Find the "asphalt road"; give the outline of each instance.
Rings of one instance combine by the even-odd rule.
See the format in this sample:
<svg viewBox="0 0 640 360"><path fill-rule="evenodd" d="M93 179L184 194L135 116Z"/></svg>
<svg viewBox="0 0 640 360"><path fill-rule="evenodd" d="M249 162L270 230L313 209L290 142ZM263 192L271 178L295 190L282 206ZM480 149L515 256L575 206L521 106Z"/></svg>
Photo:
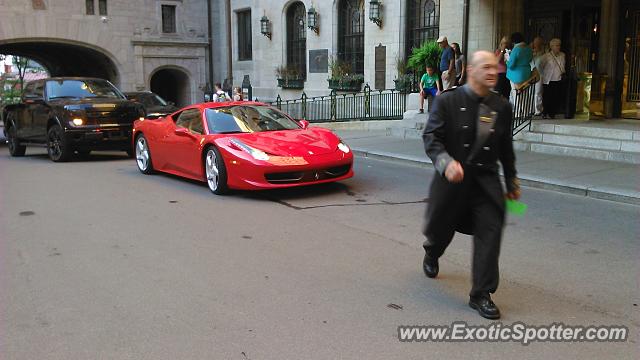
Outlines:
<svg viewBox="0 0 640 360"><path fill-rule="evenodd" d="M242 192L222 197L211 194L206 185L166 175L141 175L133 162L117 153L93 155L89 160L54 165L41 149L29 149L25 158L10 158L2 145L0 157L0 359L459 359L482 358L509 359L638 359L640 251L638 221L640 207L525 187L522 200L530 205L525 218L509 217L502 248L500 288L493 298L503 312L502 324L521 322L531 325L624 325L630 329L630 340L622 343L470 343L400 342L397 337L398 325L447 325L459 320L474 324L491 324L466 305L470 282L470 237L458 234L441 262L439 279L427 279L422 272L421 227L432 169L357 157L356 177L344 183L282 191Z"/></svg>

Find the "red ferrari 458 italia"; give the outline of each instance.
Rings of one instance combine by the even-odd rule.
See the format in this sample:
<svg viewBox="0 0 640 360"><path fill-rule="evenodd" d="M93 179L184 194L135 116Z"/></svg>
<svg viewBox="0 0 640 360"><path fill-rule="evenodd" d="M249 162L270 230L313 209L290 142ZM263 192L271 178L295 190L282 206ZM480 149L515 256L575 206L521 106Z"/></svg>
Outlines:
<svg viewBox="0 0 640 360"><path fill-rule="evenodd" d="M159 171L207 182L210 190L216 194L222 194L231 189L251 190L256 189L270 189L323 183L344 180L353 176L353 155L348 146L329 130L317 127L308 127L308 122L304 120L297 121L281 111L265 104L253 102L211 102L189 106L163 118L139 120L134 123L133 136L137 166L142 173L148 174Z"/></svg>

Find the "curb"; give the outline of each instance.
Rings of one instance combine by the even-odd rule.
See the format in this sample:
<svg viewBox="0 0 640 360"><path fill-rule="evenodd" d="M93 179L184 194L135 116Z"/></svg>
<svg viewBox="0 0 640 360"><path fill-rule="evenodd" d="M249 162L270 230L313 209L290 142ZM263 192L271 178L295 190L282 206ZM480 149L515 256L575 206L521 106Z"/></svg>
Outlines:
<svg viewBox="0 0 640 360"><path fill-rule="evenodd" d="M580 186L556 182L552 182L546 179L541 179L532 177L525 174L519 174L521 185L535 188L588 197L635 205L640 205L640 196L628 195L622 194L618 192L595 189L591 189L585 186ZM366 158L389 161L390 160L420 167L431 167L432 162L427 158L421 158L399 155L394 153L382 152L360 149L353 147L352 151L356 154Z"/></svg>

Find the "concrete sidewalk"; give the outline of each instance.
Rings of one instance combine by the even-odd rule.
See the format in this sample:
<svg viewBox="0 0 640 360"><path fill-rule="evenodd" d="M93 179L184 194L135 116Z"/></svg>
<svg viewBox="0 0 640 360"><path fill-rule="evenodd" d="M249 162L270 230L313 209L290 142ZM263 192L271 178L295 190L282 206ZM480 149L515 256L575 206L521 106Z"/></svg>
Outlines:
<svg viewBox="0 0 640 360"><path fill-rule="evenodd" d="M541 188L614 201L635 204L640 204L640 173L638 165L608 161L593 160L528 152L516 151L516 165L521 183L526 186ZM357 154L364 156L431 166L431 162L426 155L424 151L422 140L407 139L391 136L389 130L371 129L350 130L343 128L333 129L353 150Z"/></svg>

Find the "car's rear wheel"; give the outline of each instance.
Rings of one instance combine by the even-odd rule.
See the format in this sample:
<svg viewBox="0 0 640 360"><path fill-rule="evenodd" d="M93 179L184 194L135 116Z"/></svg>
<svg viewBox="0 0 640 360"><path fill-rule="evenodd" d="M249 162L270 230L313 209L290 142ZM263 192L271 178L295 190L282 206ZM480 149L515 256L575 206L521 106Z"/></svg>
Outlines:
<svg viewBox="0 0 640 360"><path fill-rule="evenodd" d="M26 146L20 145L15 126L10 125L7 130L7 140L9 151L11 156L16 157L24 156L26 151Z"/></svg>
<svg viewBox="0 0 640 360"><path fill-rule="evenodd" d="M48 153L50 159L55 162L65 162L69 160L73 153L73 150L70 146L64 135L64 131L61 126L56 124L50 127L47 133L48 135L48 141L47 145Z"/></svg>
<svg viewBox="0 0 640 360"><path fill-rule="evenodd" d="M141 134L136 138L135 147L135 156L137 165L139 170L144 174L150 174L154 173L154 171L151 159L151 154L149 148L148 143L145 137Z"/></svg>
<svg viewBox="0 0 640 360"><path fill-rule="evenodd" d="M226 168L222 156L217 148L212 146L207 148L204 159L205 176L209 188L214 194L221 195L228 192Z"/></svg>

